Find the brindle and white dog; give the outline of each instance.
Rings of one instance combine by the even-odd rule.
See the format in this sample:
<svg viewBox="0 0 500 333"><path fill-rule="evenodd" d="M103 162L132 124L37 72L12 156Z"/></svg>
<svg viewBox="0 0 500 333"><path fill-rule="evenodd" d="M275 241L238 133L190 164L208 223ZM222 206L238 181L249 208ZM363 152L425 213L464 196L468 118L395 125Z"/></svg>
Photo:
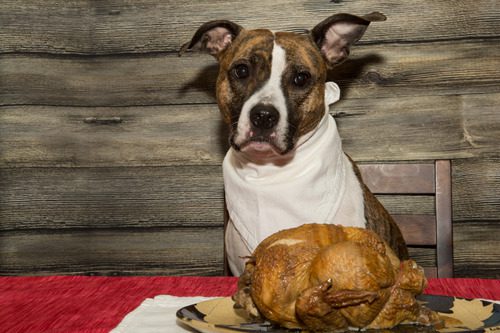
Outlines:
<svg viewBox="0 0 500 333"><path fill-rule="evenodd" d="M229 125L231 146L223 162L224 183L229 219L225 236L226 251L231 271L237 276L244 270L244 258L250 255L260 241L276 231L312 222L338 224L373 229L393 248L400 258L406 258L408 254L401 232L389 214L363 183L357 167L343 151L334 119L328 113L330 104L338 100L340 93L336 83L326 82L327 71L347 58L351 45L360 39L371 21L384 21L386 17L378 12L360 17L348 14L333 15L320 23L308 34L285 32L275 32L265 29L247 30L230 21L213 21L203 24L196 32L191 41L181 48L181 52L198 49L206 50L218 60L220 67L216 87L218 104L224 120Z"/></svg>

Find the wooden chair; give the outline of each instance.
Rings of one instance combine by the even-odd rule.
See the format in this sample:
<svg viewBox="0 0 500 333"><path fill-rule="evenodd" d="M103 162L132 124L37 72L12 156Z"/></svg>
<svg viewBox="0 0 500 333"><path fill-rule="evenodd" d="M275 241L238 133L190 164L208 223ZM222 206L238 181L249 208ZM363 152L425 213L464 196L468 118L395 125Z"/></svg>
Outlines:
<svg viewBox="0 0 500 333"><path fill-rule="evenodd" d="M392 215L400 228L408 246L425 247L432 247L436 249L436 267L424 267L427 277L453 277L453 269L452 225L451 216L452 209L451 202L451 168L449 160L438 160L433 163L426 164L422 163L398 164L364 164L358 165L362 174L365 183L374 194L417 195L433 195L435 200L435 215Z"/></svg>

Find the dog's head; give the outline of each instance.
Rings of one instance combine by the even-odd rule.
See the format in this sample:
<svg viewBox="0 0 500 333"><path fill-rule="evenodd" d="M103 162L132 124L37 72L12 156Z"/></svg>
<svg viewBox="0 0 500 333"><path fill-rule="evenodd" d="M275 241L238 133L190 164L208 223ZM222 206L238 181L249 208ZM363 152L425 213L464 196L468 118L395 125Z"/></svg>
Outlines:
<svg viewBox="0 0 500 333"><path fill-rule="evenodd" d="M319 124L325 113L325 85L327 69L345 60L349 54L350 46L361 38L371 21L383 21L386 17L378 12L361 17L345 14L334 15L321 22L308 34L301 34L286 32L273 32L265 29L247 30L230 21L211 21L204 24L197 30L191 41L181 47L181 52L197 49L204 50L214 56L220 64L217 82L217 101L224 120L230 127L230 143L235 149L260 156L283 155L293 150L299 138L312 130Z"/></svg>

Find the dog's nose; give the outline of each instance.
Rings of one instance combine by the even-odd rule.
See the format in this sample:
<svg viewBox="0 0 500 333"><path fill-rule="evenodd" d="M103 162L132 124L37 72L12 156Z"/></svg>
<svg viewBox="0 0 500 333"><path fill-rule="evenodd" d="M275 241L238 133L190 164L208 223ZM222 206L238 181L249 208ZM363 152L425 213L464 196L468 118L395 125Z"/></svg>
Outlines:
<svg viewBox="0 0 500 333"><path fill-rule="evenodd" d="M250 120L255 128L262 129L270 129L274 127L278 123L279 117L279 113L273 106L269 105L265 105L259 104L252 108L250 112Z"/></svg>

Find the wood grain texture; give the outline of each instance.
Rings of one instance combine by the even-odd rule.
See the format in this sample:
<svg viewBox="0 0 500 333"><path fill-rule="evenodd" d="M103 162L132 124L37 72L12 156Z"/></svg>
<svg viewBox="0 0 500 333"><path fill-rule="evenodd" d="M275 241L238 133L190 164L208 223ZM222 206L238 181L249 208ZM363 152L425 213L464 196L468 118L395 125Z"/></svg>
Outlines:
<svg viewBox="0 0 500 333"><path fill-rule="evenodd" d="M133 1L115 0L102 2L89 0L79 1L64 1L48 0L41 6L35 1L3 0L0 4L0 21L2 25L0 36L0 52L37 52L63 54L71 53L90 54L127 53L177 51L180 45L189 40L196 29L204 22L216 19L230 19L248 28L259 28L264 27L276 30L301 31L305 29L311 29L320 21L335 13L346 12L361 15L374 11L383 12L389 19L385 22L373 24L363 39L363 43L376 43L445 40L472 38L490 38L499 36L498 28L500 13L495 1L479 0L472 5L469 1L461 0L452 3L428 0L422 1L375 2L367 0L330 2L322 0L300 1L283 0L279 1L205 1L188 2L145 0Z"/></svg>
<svg viewBox="0 0 500 333"><path fill-rule="evenodd" d="M75 231L68 229L68 233L86 233L87 228L122 228L124 235L129 231L128 227L149 227L154 226L177 227L185 225L195 227L200 234L204 233L202 226L222 227L222 194L220 182L218 192L212 189L212 179L220 175L220 170L211 170L205 167L186 167L182 173L180 166L170 168L82 168L2 169L1 180L2 197L0 218L5 235L14 229L17 235L21 230L31 229L38 234L40 230L51 229L56 234L64 229L77 227L83 229ZM473 276L494 277L499 258L496 254L499 221L454 223L454 241L455 269L457 276ZM432 262L433 255L420 249L414 257L427 266ZM498 199L495 193L485 192L484 196L477 196L486 202ZM76 267L67 267L68 271L81 272L77 258ZM474 171L471 167L469 176L461 175L467 179L474 176ZM82 240L75 238L76 246L84 245L78 243ZM21 256L37 255L26 252ZM412 206L407 205L406 210L412 210ZM389 202L397 200L391 196ZM471 260L478 262L471 266ZM138 275L144 272L136 271Z"/></svg>
<svg viewBox="0 0 500 333"><path fill-rule="evenodd" d="M26 106L0 107L0 167L63 166L144 166L169 165L220 165L227 149L227 129L220 119L216 105L199 105L125 108L121 107L98 108ZM500 116L496 109L500 102L500 94L443 97L374 99L369 104L364 100L347 100L333 107L345 151L357 161L378 161L428 160L439 158L455 159L488 156L497 152L500 139ZM86 123L85 118L98 118L120 117L121 122L116 124L104 124Z"/></svg>
<svg viewBox="0 0 500 333"><path fill-rule="evenodd" d="M1 252L0 275L49 275L60 274L109 275L222 275L223 263L222 227L218 228L191 228L103 230L75 230L54 232L36 231L36 233L4 232L0 233L0 246ZM410 248L410 256L424 267L432 267L435 263L435 255L433 249L421 248Z"/></svg>
<svg viewBox="0 0 500 333"><path fill-rule="evenodd" d="M454 246L454 261L455 277L467 277L476 276L488 278L500 279L500 253L499 249L500 243L499 239L500 231L500 219L488 221L474 221L456 222L453 224Z"/></svg>
<svg viewBox="0 0 500 333"><path fill-rule="evenodd" d="M453 217L454 222L459 222L464 223L468 221L483 222L491 221L492 223L499 220L500 212L500 155L478 159L457 160L453 162L452 175L453 182L452 189L452 195ZM500 241L500 234L497 233L496 240ZM500 222L496 223L500 226Z"/></svg>
<svg viewBox="0 0 500 333"><path fill-rule="evenodd" d="M204 165L220 165L227 149L227 138L226 127L221 121L217 107L213 105L173 106L119 108L47 107L43 106L13 107L0 108L0 167L29 166L75 166L79 167L106 166ZM109 123L109 119L120 119L113 123Z"/></svg>
<svg viewBox="0 0 500 333"><path fill-rule="evenodd" d="M431 248L423 247L408 247L410 258L414 260L420 265L423 267L435 267L436 265L436 258L435 249Z"/></svg>
<svg viewBox="0 0 500 333"><path fill-rule="evenodd" d="M88 228L160 227L191 226L221 226L223 222L223 197L222 172L219 166L173 166L175 167L103 168L6 168L0 169L0 210L1 230L47 229ZM434 211L434 200L432 196L383 195L378 197L391 214L406 215L411 214L432 215Z"/></svg>
<svg viewBox="0 0 500 333"><path fill-rule="evenodd" d="M408 246L436 246L436 219L434 216L426 215L418 215L414 214L410 215L395 215L394 213L393 217L400 229Z"/></svg>
<svg viewBox="0 0 500 333"><path fill-rule="evenodd" d="M367 104L361 105L350 100L333 107L337 115L344 115L336 118L345 151L355 160L360 161L451 159L467 158L497 154L500 137L500 114L497 110L500 103L500 93L480 95L461 95L445 97L438 96L373 99Z"/></svg>
<svg viewBox="0 0 500 333"><path fill-rule="evenodd" d="M415 214L420 215L431 215L435 214L435 200L434 196L422 195L376 195L377 198L384 206L389 212L390 214L405 215Z"/></svg>
<svg viewBox="0 0 500 333"><path fill-rule="evenodd" d="M37 231L33 233L5 232L0 233L0 275L43 275L66 274L109 275L222 275L223 262L222 227L218 228L184 228L125 230L86 230L66 232L57 232Z"/></svg>
<svg viewBox="0 0 500 333"><path fill-rule="evenodd" d="M206 166L174 166L176 167L110 168L24 168L0 169L0 230L50 229L55 231L72 228L139 228L162 227L223 227L223 196L222 173L220 167Z"/></svg>
<svg viewBox="0 0 500 333"><path fill-rule="evenodd" d="M449 160L439 160L435 162L436 205L436 237L438 272L438 277L453 277L453 245L452 222L452 192L451 188L452 184L451 175L451 164Z"/></svg>
<svg viewBox="0 0 500 333"><path fill-rule="evenodd" d="M218 68L210 56L182 57L162 55L83 57L60 57L33 55L6 54L0 56L0 74L2 78L0 82L0 100L3 105L22 105L26 104L80 106L115 106L212 103L215 99L215 80Z"/></svg>
<svg viewBox="0 0 500 333"><path fill-rule="evenodd" d="M88 57L15 54L0 55L0 105L20 105L29 104L79 106L115 106L214 103L215 83L218 68L216 61L208 55L196 54L180 57L174 55L158 54ZM464 94L500 93L500 56L500 43L496 40L462 42L439 42L419 44L403 44L369 45L357 47L349 61L329 73L329 79L338 82L341 87L343 100L390 97L398 96L400 100L425 96L452 96Z"/></svg>

